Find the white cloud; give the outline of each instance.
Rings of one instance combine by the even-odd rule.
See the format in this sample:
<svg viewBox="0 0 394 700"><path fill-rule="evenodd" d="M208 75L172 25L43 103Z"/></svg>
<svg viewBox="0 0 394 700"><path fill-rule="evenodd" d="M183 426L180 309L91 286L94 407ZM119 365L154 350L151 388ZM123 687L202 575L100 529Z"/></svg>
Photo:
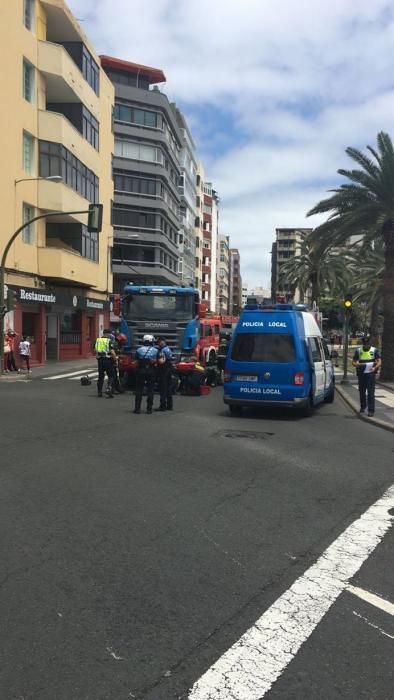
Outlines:
<svg viewBox="0 0 394 700"><path fill-rule="evenodd" d="M270 274L270 250L276 226L312 225L311 220L305 221L305 213L336 181L336 169L349 165L343 149L348 145L363 147L368 143L372 145L379 130L391 130L394 114L394 89L392 77L392 57L394 50L394 12L390 0L360 0L356 3L344 0L321 3L311 0L242 0L156 0L150 3L138 0L69 0L70 6L98 51L164 69L167 77L166 91L170 99L176 99L188 114L202 152L207 177L213 181L221 197L221 221L223 229L241 250L243 277L253 284L267 282ZM215 125L215 138L207 127L202 106L219 109L218 118L226 117L223 127Z"/></svg>

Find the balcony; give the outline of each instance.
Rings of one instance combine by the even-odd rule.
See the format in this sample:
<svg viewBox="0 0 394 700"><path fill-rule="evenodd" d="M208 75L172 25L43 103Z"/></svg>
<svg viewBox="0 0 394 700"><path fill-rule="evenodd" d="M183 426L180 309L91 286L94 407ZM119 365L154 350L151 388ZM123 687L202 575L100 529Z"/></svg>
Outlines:
<svg viewBox="0 0 394 700"><path fill-rule="evenodd" d="M45 110L39 110L38 117L38 133L39 139L53 142L60 143L64 146L80 160L91 170L97 174L100 170L100 158L98 153L72 124L66 117L59 113Z"/></svg>
<svg viewBox="0 0 394 700"><path fill-rule="evenodd" d="M38 249L38 260L40 272L42 276L52 280L67 281L71 284L92 287L97 286L99 279L99 268L98 264L84 258L77 252L73 252L68 248L43 247Z"/></svg>
<svg viewBox="0 0 394 700"><path fill-rule="evenodd" d="M38 41L38 69L46 77L46 101L52 103L65 103L82 102L92 113L99 120L99 99L93 90L86 81L81 72L68 53L61 45L44 41Z"/></svg>
<svg viewBox="0 0 394 700"><path fill-rule="evenodd" d="M129 266L128 262L114 259L112 266L112 272L114 276L123 276L129 279L143 279L148 281L154 279L156 283L162 284L177 285L179 284L180 279L177 273L160 263L138 261L134 261Z"/></svg>
<svg viewBox="0 0 394 700"><path fill-rule="evenodd" d="M89 202L71 188L64 184L43 180L37 181L38 189L38 208L43 210L64 212L75 211L87 211L89 207ZM52 221L66 222L71 221L78 221L85 224L87 220L87 214L80 214L69 216L65 214L59 214L59 217L53 218Z"/></svg>

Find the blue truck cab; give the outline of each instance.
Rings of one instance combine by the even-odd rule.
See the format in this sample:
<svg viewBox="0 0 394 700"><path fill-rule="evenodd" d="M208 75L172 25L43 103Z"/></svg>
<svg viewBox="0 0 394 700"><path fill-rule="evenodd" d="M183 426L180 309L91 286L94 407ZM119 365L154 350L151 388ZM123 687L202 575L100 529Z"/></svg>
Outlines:
<svg viewBox="0 0 394 700"><path fill-rule="evenodd" d="M229 407L231 413L239 413L243 406L259 406L292 407L299 410L304 415L309 415L314 406L325 401L331 403L334 399L334 371L327 345L323 339L320 329L312 313L307 311L305 306L288 304L276 304L269 306L260 306L256 305L245 306L234 332L225 364L224 381L224 401Z"/></svg>

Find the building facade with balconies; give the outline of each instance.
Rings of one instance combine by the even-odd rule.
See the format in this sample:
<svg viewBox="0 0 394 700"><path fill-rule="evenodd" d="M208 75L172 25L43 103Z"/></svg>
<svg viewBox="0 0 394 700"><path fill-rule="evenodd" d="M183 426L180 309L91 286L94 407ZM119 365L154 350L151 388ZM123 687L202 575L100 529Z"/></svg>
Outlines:
<svg viewBox="0 0 394 700"><path fill-rule="evenodd" d="M33 362L43 364L46 360L69 359L89 356L97 336L109 319L109 293L112 289L109 249L112 244L111 203L113 192L111 165L113 138L111 127L114 93L113 86L101 68L99 58L63 0L10 0L3 3L0 28L1 92L3 99L0 114L0 134L2 158L0 177L0 203L2 215L0 246L2 251L15 229L39 215L59 213L28 225L12 246L6 260L6 284L17 292L18 302L15 309L6 315L5 326L30 338ZM89 233L86 226L87 215L67 212L87 211L90 203L103 203L103 228L100 234Z"/></svg>
<svg viewBox="0 0 394 700"><path fill-rule="evenodd" d="M300 300L300 292L298 288L294 289L289 286L283 278L281 271L283 264L292 258L300 255L301 245L305 237L313 230L309 228L276 228L276 239L272 246L271 269L271 295L273 300L282 301L292 300L297 304Z"/></svg>
<svg viewBox="0 0 394 700"><path fill-rule="evenodd" d="M230 248L230 308L229 310L231 314L238 315L242 308L242 289L241 266L239 249L234 248Z"/></svg>
<svg viewBox="0 0 394 700"><path fill-rule="evenodd" d="M195 251L195 287L199 292L201 298L202 296L202 270L203 258L204 226L203 212L204 200L204 170L201 162L199 162L197 167L196 188L196 209L195 230L194 232L196 244Z"/></svg>
<svg viewBox="0 0 394 700"><path fill-rule="evenodd" d="M114 192L113 212L114 242L112 266L114 281L114 291L120 293L127 282L138 284L179 284L178 263L179 259L178 242L181 223L179 186L181 171L180 157L183 141L174 111L166 96L159 90L158 85L166 80L161 70L102 55L100 63L115 87L114 131L115 141L113 164Z"/></svg>
<svg viewBox="0 0 394 700"><path fill-rule="evenodd" d="M217 312L224 315L229 313L230 303L230 236L223 234L218 234L217 257L217 288L216 292L217 296L216 307Z"/></svg>
<svg viewBox="0 0 394 700"><path fill-rule="evenodd" d="M183 114L174 103L173 108L182 137L182 146L180 154L180 161L181 173L179 186L181 226L179 232L179 253L178 272L182 281L189 286L195 286L195 271L196 247L197 243L195 229L200 201L197 195L197 171L198 167L196 149L192 135Z"/></svg>
<svg viewBox="0 0 394 700"><path fill-rule="evenodd" d="M202 274L202 300L205 304L208 311L215 313L216 309L217 265L218 221L219 215L219 198L217 193L210 182L204 182L203 189L203 231Z"/></svg>

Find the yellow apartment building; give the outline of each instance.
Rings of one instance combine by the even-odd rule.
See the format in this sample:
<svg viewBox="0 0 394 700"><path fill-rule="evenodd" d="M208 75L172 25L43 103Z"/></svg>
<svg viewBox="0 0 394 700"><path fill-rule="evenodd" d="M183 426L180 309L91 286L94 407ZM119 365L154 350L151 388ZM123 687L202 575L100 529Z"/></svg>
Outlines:
<svg viewBox="0 0 394 700"><path fill-rule="evenodd" d="M63 0L2 0L0 4L0 92L1 96L0 125L1 160L0 165L0 256L13 233L22 223L42 214L61 212L57 215L28 225L12 246L6 260L6 286L16 292L17 304L5 317L5 327L30 338L33 363L90 356L96 336L109 321L109 293L112 289L110 253L113 241L111 221L111 202L113 198L111 163L113 150L112 115L114 100L114 87L100 66L100 60ZM91 201L103 203L103 228L100 234L89 233L86 227L87 215L66 213L87 210Z"/></svg>

